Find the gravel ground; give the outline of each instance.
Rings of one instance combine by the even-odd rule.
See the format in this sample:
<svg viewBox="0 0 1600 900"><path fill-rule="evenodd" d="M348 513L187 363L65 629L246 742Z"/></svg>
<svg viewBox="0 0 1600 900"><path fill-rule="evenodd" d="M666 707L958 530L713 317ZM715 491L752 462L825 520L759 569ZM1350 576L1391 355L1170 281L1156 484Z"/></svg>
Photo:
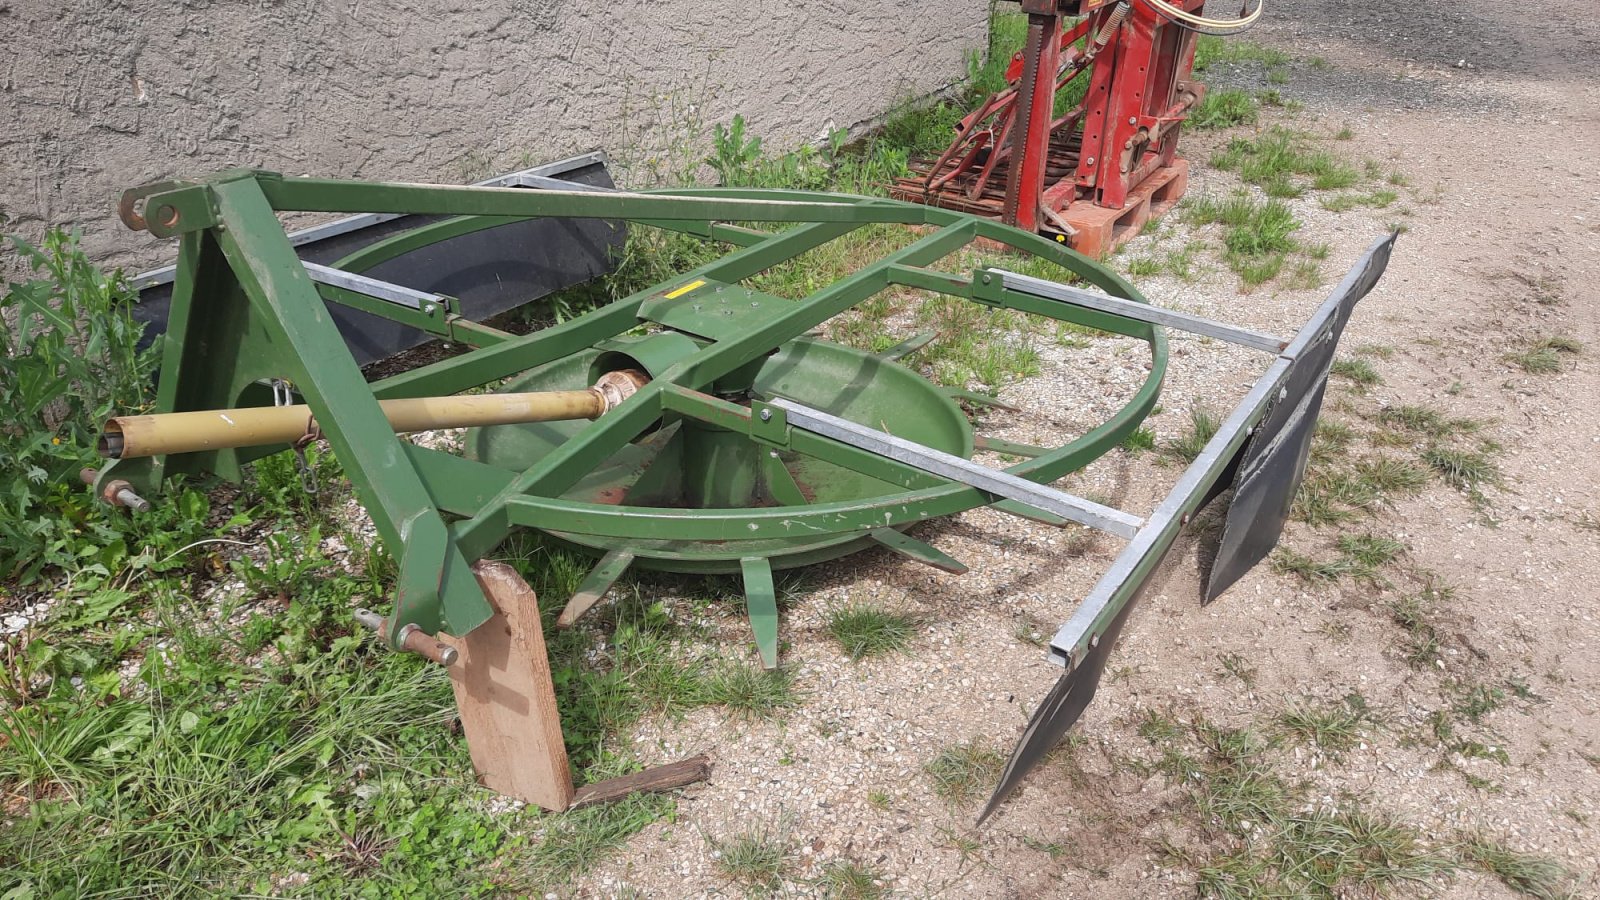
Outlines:
<svg viewBox="0 0 1600 900"><path fill-rule="evenodd" d="M1527 376L1501 358L1538 335L1569 334L1599 349L1595 215L1600 179L1571 148L1600 139L1600 122L1586 72L1600 33L1574 0L1529 7L1511 3L1321 5L1297 0L1273 5L1253 39L1330 65L1297 65L1283 92L1305 108L1268 119L1328 135L1348 124L1357 136L1336 149L1408 176L1401 200L1389 209L1330 213L1310 197L1293 203L1305 239L1332 246L1323 270L1329 285L1372 240L1397 221L1407 226L1386 279L1360 307L1345 341L1394 347L1373 403L1421 403L1490 422L1487 434L1506 447L1504 485L1481 507L1439 484L1367 526L1407 542L1412 564L1442 573L1461 590L1445 609L1449 639L1438 667L1415 671L1394 650L1393 625L1371 611L1394 592L1367 586L1317 587L1258 567L1216 604L1200 608L1192 545L1176 549L1126 630L1101 693L1080 724L1074 771L1042 770L981 833L970 830L977 802L952 805L937 797L921 767L944 747L973 739L1006 750L1057 673L1019 632L1049 633L1113 557L1117 544L977 510L913 532L973 566L958 577L872 553L817 571L782 623L787 655L806 703L778 721L751 724L709 711L644 724L633 737L641 757L659 763L704 750L714 759L712 780L687 792L674 822L653 824L567 891L576 896L715 896L742 892L718 872L712 840L768 826L788 835L794 853L785 895L819 892L812 879L831 858L867 864L901 895L1158 897L1192 895L1193 875L1165 860L1155 841L1186 833L1176 786L1118 764L1150 752L1134 725L1146 709L1238 725L1276 716L1293 697L1337 698L1358 689L1390 722L1337 762L1302 749L1291 766L1329 799L1354 795L1441 842L1478 832L1560 860L1594 887L1600 844L1586 813L1600 805L1598 693L1600 539L1590 523L1600 511L1595 481L1597 368L1589 354L1558 376ZM984 432L1047 445L1081 432L1127 400L1145 374L1137 344L1107 340L1071 350L1042 343L1043 374L1001 394L1031 412L986 414ZM1508 705L1486 717L1511 763L1455 757L1456 768L1495 783L1485 790L1440 765L1440 749L1402 740L1439 706L1442 686L1454 677L1526 677L1543 702ZM1154 301L1282 334L1292 330L1326 293L1267 288L1244 293L1214 257L1191 282L1163 276L1134 279ZM1182 433L1196 401L1223 410L1241 395L1259 360L1212 342L1175 339L1162 412L1148 422L1162 440ZM853 664L822 633L829 608L869 597L920 612L929 622L907 655ZM1134 511L1149 511L1177 474L1150 455L1116 453L1061 484ZM1465 874L1434 887L1450 896L1503 896L1508 890L1488 876ZM1189 229L1173 222L1120 257L1182 246ZM1198 164L1190 193L1230 190L1236 180ZM1186 135L1185 154L1202 163L1226 135ZM1256 676L1245 686L1218 662L1232 653L1248 660ZM1212 83L1257 87L1258 72L1208 74ZM1320 536L1294 525L1285 544L1313 549ZM744 627L732 612L719 625L736 640Z"/></svg>

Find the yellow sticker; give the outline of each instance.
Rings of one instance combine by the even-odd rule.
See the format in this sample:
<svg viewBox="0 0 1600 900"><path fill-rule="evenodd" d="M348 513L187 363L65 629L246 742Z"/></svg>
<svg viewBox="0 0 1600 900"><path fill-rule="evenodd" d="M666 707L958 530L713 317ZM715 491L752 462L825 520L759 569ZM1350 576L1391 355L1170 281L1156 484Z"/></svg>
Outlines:
<svg viewBox="0 0 1600 900"><path fill-rule="evenodd" d="M674 299L706 284L704 279L694 281L664 295L666 299Z"/></svg>

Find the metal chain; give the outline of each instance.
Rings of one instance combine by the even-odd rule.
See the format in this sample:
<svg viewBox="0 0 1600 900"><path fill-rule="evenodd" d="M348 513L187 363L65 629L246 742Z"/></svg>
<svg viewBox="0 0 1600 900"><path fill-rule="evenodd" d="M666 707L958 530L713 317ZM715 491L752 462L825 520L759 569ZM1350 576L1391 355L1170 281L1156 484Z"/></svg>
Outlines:
<svg viewBox="0 0 1600 900"><path fill-rule="evenodd" d="M320 436L319 431L309 418L306 434L291 445L296 459L296 467L301 477L303 490L306 494L314 496L320 492L314 469L307 459L306 448ZM271 383L274 407L293 406L292 383L286 379L274 378Z"/></svg>

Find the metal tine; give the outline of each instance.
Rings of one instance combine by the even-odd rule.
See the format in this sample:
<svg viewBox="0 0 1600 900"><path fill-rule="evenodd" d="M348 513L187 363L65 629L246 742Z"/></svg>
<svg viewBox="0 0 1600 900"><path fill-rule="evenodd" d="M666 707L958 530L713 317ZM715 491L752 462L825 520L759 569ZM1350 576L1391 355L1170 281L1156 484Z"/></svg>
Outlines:
<svg viewBox="0 0 1600 900"><path fill-rule="evenodd" d="M776 601L776 592L770 562L766 557L745 557L740 560L747 603L747 613L763 667L769 671L778 667L778 613Z"/></svg>
<svg viewBox="0 0 1600 900"><path fill-rule="evenodd" d="M925 542L910 537L892 528L880 528L871 532L870 536L878 543L886 548L906 558L952 574L964 574L970 570L966 565Z"/></svg>
<svg viewBox="0 0 1600 900"><path fill-rule="evenodd" d="M635 558L634 554L621 550L612 550L605 554L583 580L558 617L556 627L560 629L570 628L580 618L602 600L614 584L628 570Z"/></svg>

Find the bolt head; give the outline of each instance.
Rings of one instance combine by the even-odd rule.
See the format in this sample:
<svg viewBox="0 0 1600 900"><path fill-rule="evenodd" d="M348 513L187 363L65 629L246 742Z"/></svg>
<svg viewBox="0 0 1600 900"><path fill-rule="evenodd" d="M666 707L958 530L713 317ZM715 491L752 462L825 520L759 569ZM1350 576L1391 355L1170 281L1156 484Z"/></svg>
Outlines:
<svg viewBox="0 0 1600 900"><path fill-rule="evenodd" d="M1095 164L1096 158L1091 156L1086 159L1086 164L1091 166Z"/></svg>
<svg viewBox="0 0 1600 900"><path fill-rule="evenodd" d="M760 411L759 418L763 421L770 421L772 418L772 411L769 409L764 409Z"/></svg>

